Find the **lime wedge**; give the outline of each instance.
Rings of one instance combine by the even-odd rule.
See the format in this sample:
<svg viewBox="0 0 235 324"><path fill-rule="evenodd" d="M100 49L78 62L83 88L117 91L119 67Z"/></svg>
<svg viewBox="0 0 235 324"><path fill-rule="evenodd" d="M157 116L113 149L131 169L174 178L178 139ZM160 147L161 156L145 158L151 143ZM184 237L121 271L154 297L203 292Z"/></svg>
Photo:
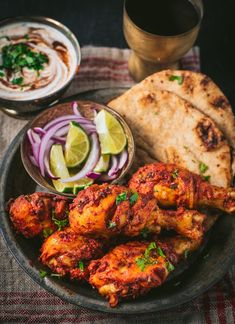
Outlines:
<svg viewBox="0 0 235 324"><path fill-rule="evenodd" d="M82 163L86 158L89 152L90 146L89 138L85 132L77 123L72 121L71 123L70 121L70 127L67 135L65 147L65 156L66 166L69 167L75 167Z"/></svg>
<svg viewBox="0 0 235 324"><path fill-rule="evenodd" d="M61 177L59 178L64 179L70 177L70 175L66 166L62 146L58 144L52 145L50 153L50 166L52 173L57 177ZM73 192L74 183L63 183L59 180L52 180L53 184L55 188L58 192L71 193Z"/></svg>
<svg viewBox="0 0 235 324"><path fill-rule="evenodd" d="M89 186L93 183L93 180L89 178L85 178L81 179L75 182L77 183L74 183L73 194L76 195L77 195L77 194L80 190L84 189Z"/></svg>
<svg viewBox="0 0 235 324"><path fill-rule="evenodd" d="M110 158L110 155L106 154L107 155L101 155L101 156L97 164L94 169L94 172L100 173L105 172L108 170Z"/></svg>
<svg viewBox="0 0 235 324"><path fill-rule="evenodd" d="M113 115L104 110L101 110L97 115L94 120L96 125L96 128L98 133L101 146L101 153L104 154L117 154L121 152L124 148L126 146L126 142L127 142L125 134L121 124L118 121Z"/></svg>

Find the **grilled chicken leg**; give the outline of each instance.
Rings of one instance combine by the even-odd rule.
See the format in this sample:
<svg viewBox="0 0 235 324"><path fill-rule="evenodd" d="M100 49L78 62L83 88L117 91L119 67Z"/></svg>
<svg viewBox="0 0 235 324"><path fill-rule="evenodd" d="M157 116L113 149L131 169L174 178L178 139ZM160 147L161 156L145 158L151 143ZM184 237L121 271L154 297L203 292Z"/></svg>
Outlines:
<svg viewBox="0 0 235 324"><path fill-rule="evenodd" d="M98 240L81 236L75 233L69 227L61 231L54 232L49 238L47 238L44 242L41 248L41 253L40 260L43 264L47 266L54 272L62 276L69 274L71 279L75 279L79 280L87 278L88 273L87 268L88 261L95 259L103 255L103 244Z"/></svg>
<svg viewBox="0 0 235 324"><path fill-rule="evenodd" d="M92 261L88 267L90 275L89 282L93 287L97 288L100 294L108 299L111 307L115 307L121 299L128 298L135 298L148 292L153 288L157 287L163 284L171 271L174 270L174 266L183 258L185 251L192 251L196 249L201 241L191 241L180 236L177 237L154 241L150 243L144 242L131 242L117 246L100 259Z"/></svg>
<svg viewBox="0 0 235 324"><path fill-rule="evenodd" d="M193 210L186 210L182 207L175 211L159 209L155 199L147 199L132 193L130 190L122 186L102 184L104 185L94 185L80 192L73 202L70 206L69 221L71 228L77 233L87 235L103 236L106 237L121 235L132 237L140 235L143 230L153 233L159 233L162 228L167 229L172 229L184 236L194 239L198 239L202 237L204 231L203 226L205 215Z"/></svg>
<svg viewBox="0 0 235 324"><path fill-rule="evenodd" d="M10 217L14 227L17 231L22 234L27 238L31 238L39 235L48 234L48 235L55 231L57 227L54 221L52 220L53 216L57 221L65 220L68 216L69 204L69 200L64 197L42 192L37 192L30 195L22 195L15 199L11 199L8 204L8 208Z"/></svg>
<svg viewBox="0 0 235 324"><path fill-rule="evenodd" d="M151 197L155 197L157 201L160 205L165 207L182 206L192 209L199 207L212 207L217 208L228 213L235 213L235 188L230 188L226 189L211 185L200 176L192 173L182 168L180 168L173 164L155 163L153 164L146 165L138 170L132 177L129 183L129 188L137 192L141 195Z"/></svg>

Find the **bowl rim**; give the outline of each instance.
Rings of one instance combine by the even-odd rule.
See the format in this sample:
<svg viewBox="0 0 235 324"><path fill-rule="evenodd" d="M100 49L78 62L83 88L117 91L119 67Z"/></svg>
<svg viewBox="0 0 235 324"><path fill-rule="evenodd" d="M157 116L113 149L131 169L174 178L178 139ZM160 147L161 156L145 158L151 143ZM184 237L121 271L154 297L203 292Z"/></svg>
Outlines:
<svg viewBox="0 0 235 324"><path fill-rule="evenodd" d="M71 82L75 76L79 67L81 63L81 48L77 38L73 32L65 25L59 21L46 16L36 15L22 16L10 16L1 20L0 21L0 28L9 25L19 22L35 22L43 24L46 26L50 26L56 29L62 33L68 38L75 50L77 59L77 63L75 68L69 79L67 80L65 84L58 89L44 96L31 99L22 100L14 99L0 98L1 103L9 103L7 102L15 103L19 103L28 104L33 102L37 102L42 100L46 100L53 96L61 91L65 90L66 88ZM17 110L17 106L15 109Z"/></svg>
<svg viewBox="0 0 235 324"><path fill-rule="evenodd" d="M28 165L32 166L32 162L30 160L25 154L24 150L25 146L25 142L27 139L27 130L31 128L34 123L40 120L43 116L48 114L50 112L59 108L59 106L70 105L75 101L79 104L86 105L97 105L104 109L113 115L121 124L127 139L128 161L126 165L123 170L117 178L109 182L111 184L115 184L119 182L125 176L132 166L134 161L136 150L136 146L134 138L132 131L130 127L123 117L117 112L111 108L104 104L103 104L88 100L75 100L71 101L69 100L57 104L50 108L44 110L33 119L25 126L24 131L20 145L21 160L25 169L34 182L38 183L37 184L55 194L60 195L67 197L74 198L76 195L70 193L66 193L58 192L53 186L48 183L47 177L42 177L49 186L45 186L44 183L40 182L38 177L35 176L34 168L28 167ZM40 175L38 168L37 169L38 174ZM130 146L130 152L128 149Z"/></svg>

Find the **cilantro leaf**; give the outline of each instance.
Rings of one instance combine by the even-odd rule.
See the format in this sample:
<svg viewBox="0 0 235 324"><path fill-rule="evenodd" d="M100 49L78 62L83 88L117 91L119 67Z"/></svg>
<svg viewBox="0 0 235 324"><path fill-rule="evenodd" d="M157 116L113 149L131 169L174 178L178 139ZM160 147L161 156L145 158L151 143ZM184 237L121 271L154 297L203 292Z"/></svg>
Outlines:
<svg viewBox="0 0 235 324"><path fill-rule="evenodd" d="M41 269L40 268L39 273L40 278L42 278L42 279L47 275L47 271Z"/></svg>
<svg viewBox="0 0 235 324"><path fill-rule="evenodd" d="M138 258L136 261L137 266L139 267L141 271L145 271L144 270L146 266L146 260L143 258Z"/></svg>
<svg viewBox="0 0 235 324"><path fill-rule="evenodd" d="M1 69L0 71L0 77L4 77L5 75L3 71Z"/></svg>
<svg viewBox="0 0 235 324"><path fill-rule="evenodd" d="M144 271L145 267L149 266L150 265L156 264L158 262L155 260L151 260L150 256L150 252L154 249L156 249L156 244L155 242L151 242L146 249L144 253L144 256L142 257L137 258L136 261L137 266L139 267L141 271Z"/></svg>
<svg viewBox="0 0 235 324"><path fill-rule="evenodd" d="M116 198L116 205L120 204L121 202L127 200L127 193L125 192L123 192L119 194Z"/></svg>
<svg viewBox="0 0 235 324"><path fill-rule="evenodd" d="M159 256L161 256L165 258L166 258L166 257L162 249L158 246L157 249L157 253L158 251Z"/></svg>
<svg viewBox="0 0 235 324"><path fill-rule="evenodd" d="M78 263L78 267L82 273L84 270L84 265L83 261L79 261Z"/></svg>
<svg viewBox="0 0 235 324"><path fill-rule="evenodd" d="M199 164L199 169L201 174L204 174L208 169L208 167L205 163L201 162Z"/></svg>
<svg viewBox="0 0 235 324"><path fill-rule="evenodd" d="M110 229L116 227L116 222L112 221L109 221L108 228Z"/></svg>
<svg viewBox="0 0 235 324"><path fill-rule="evenodd" d="M138 198L138 193L136 192L131 195L129 201L130 199L130 204L133 205L134 205Z"/></svg>
<svg viewBox="0 0 235 324"><path fill-rule="evenodd" d="M203 177L205 181L209 182L209 181L211 177L212 176L208 175Z"/></svg>
<svg viewBox="0 0 235 324"><path fill-rule="evenodd" d="M155 242L151 242L148 246L147 249L146 249L144 254L145 258L148 258L150 254L150 252L154 249L156 249L156 243Z"/></svg>
<svg viewBox="0 0 235 324"><path fill-rule="evenodd" d="M184 80L184 77L182 76L171 75L169 78L169 81L173 81L177 80L179 85L182 85Z"/></svg>
<svg viewBox="0 0 235 324"><path fill-rule="evenodd" d="M60 220L56 219L55 217L55 213L56 212L52 211L52 219L55 225L57 225L59 231L63 229L64 227L68 225L68 219Z"/></svg>
<svg viewBox="0 0 235 324"><path fill-rule="evenodd" d="M178 171L179 173L178 169L175 169L172 173L173 180L174 178L175 180L178 176Z"/></svg>
<svg viewBox="0 0 235 324"><path fill-rule="evenodd" d="M14 85L21 85L22 84L24 79L22 78L24 77L17 77L19 78L15 78L10 82Z"/></svg>
<svg viewBox="0 0 235 324"><path fill-rule="evenodd" d="M167 270L170 272L174 270L175 268L173 264L169 261L167 263Z"/></svg>
<svg viewBox="0 0 235 324"><path fill-rule="evenodd" d="M43 229L43 236L44 238L48 238L53 232L54 231L50 228L47 228Z"/></svg>

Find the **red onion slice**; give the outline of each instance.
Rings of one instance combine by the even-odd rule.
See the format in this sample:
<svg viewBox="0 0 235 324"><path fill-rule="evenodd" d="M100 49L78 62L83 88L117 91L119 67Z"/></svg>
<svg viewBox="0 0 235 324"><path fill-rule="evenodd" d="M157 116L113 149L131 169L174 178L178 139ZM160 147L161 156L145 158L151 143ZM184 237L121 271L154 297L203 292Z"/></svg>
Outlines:
<svg viewBox="0 0 235 324"><path fill-rule="evenodd" d="M58 136L55 135L51 138L56 142L57 142L61 144L65 144L66 140L65 138ZM33 131L42 136L45 135L46 131L43 129L39 127L35 127L34 129L33 127Z"/></svg>
<svg viewBox="0 0 235 324"><path fill-rule="evenodd" d="M77 174L73 176L66 179L61 179L61 182L65 183L70 182L76 181L82 178L86 177L86 175L93 171L94 168L98 162L100 155L100 147L98 137L96 133L93 133L91 136L91 141L92 143L90 153L84 166Z"/></svg>
<svg viewBox="0 0 235 324"><path fill-rule="evenodd" d="M91 171L93 172L88 172L86 176L91 179L95 180L99 178L101 174L97 172Z"/></svg>
<svg viewBox="0 0 235 324"><path fill-rule="evenodd" d="M43 177L45 176L44 160L45 152L47 148L49 140L54 136L54 135L61 127L66 126L67 122L68 121L64 121L59 123L58 123L50 128L45 134L42 138L39 150L38 165L39 163L40 172Z"/></svg>
<svg viewBox="0 0 235 324"><path fill-rule="evenodd" d="M75 121L82 125L87 125L94 126L94 123L90 120L83 117L81 117L74 115L66 115L59 117L53 120L44 126L44 130L48 130L52 127L61 122L67 121L69 123L71 121Z"/></svg>
<svg viewBox="0 0 235 324"><path fill-rule="evenodd" d="M117 157L118 156L112 155L111 158L111 167L109 171L108 172L108 176L112 176L117 173L118 169L119 161Z"/></svg>
<svg viewBox="0 0 235 324"><path fill-rule="evenodd" d="M78 109L78 105L76 101L75 100L72 104L73 113L77 116L82 117L83 117L79 111Z"/></svg>
<svg viewBox="0 0 235 324"><path fill-rule="evenodd" d="M126 164L128 160L128 153L126 149L124 149L121 153L119 159L118 169L121 170Z"/></svg>

